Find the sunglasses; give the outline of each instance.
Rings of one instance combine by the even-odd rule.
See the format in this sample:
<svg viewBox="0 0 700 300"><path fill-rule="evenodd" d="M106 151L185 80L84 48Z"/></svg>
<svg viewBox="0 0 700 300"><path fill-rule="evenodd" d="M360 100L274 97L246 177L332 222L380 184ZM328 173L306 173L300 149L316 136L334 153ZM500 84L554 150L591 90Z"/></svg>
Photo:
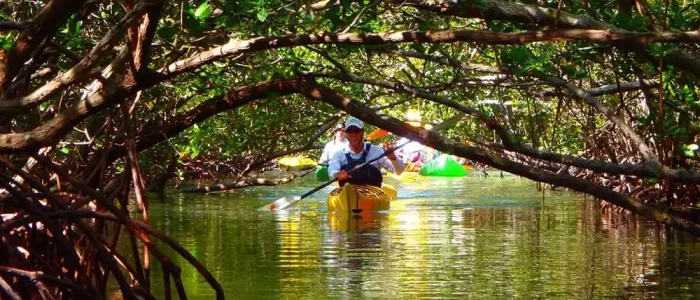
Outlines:
<svg viewBox="0 0 700 300"><path fill-rule="evenodd" d="M352 127L345 130L348 133L358 133L363 131L363 129L360 129Z"/></svg>

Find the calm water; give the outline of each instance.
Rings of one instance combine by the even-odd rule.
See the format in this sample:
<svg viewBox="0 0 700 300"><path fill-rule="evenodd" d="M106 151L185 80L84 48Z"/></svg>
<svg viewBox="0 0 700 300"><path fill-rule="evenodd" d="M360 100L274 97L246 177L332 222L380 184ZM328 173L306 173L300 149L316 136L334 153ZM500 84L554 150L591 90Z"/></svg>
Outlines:
<svg viewBox="0 0 700 300"><path fill-rule="evenodd" d="M309 176L286 186L253 188L220 195L188 195L172 193L161 199L151 198L151 224L177 240L206 266L221 283L228 299L269 299L378 298L387 299L440 298L483 299L536 298L558 299L603 298L660 299L697 299L700 293L700 240L647 222L603 217L596 202L579 195L556 191L537 192L532 182L512 176L485 179L469 177L455 179L433 178L404 182L386 179L399 190L399 198L393 202L391 212L366 216L360 221L329 216L324 203L328 188L301 202L298 210L278 213L259 212L254 209L282 196L299 195L318 184ZM183 269L182 278L190 299L213 299L214 293L205 280L179 256L171 256ZM159 268L154 268L154 294L162 296L162 281Z"/></svg>

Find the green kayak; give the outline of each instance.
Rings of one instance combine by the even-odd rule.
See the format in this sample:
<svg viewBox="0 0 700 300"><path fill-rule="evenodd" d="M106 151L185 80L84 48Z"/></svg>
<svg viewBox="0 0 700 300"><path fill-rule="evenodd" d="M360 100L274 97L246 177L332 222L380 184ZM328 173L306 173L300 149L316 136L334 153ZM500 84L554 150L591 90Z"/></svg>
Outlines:
<svg viewBox="0 0 700 300"><path fill-rule="evenodd" d="M328 174L328 167L326 166L320 166L319 168L318 166L315 173L317 181L326 182L330 180L330 178Z"/></svg>
<svg viewBox="0 0 700 300"><path fill-rule="evenodd" d="M437 159L430 161L423 165L420 169L419 174L425 176L433 176L456 177L461 177L466 175L467 173L463 166L456 161L449 155L440 155Z"/></svg>

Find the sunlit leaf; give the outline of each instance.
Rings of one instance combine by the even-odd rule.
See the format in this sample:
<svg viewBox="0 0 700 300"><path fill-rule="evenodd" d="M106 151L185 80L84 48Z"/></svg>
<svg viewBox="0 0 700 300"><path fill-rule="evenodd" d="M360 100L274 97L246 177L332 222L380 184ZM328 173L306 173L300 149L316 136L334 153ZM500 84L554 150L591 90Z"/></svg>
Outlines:
<svg viewBox="0 0 700 300"><path fill-rule="evenodd" d="M257 19L262 22L264 22L267 18L268 13L266 9L264 7L260 9L260 10L257 14Z"/></svg>
<svg viewBox="0 0 700 300"><path fill-rule="evenodd" d="M212 12L212 8L209 4L208 2L204 2L196 9L194 14L197 19L203 20L209 18Z"/></svg>
<svg viewBox="0 0 700 300"><path fill-rule="evenodd" d="M173 39L178 32L178 29L174 27L168 26L170 27L163 27L159 28L157 32L159 36L160 37L165 40L169 40L167 41L173 40Z"/></svg>

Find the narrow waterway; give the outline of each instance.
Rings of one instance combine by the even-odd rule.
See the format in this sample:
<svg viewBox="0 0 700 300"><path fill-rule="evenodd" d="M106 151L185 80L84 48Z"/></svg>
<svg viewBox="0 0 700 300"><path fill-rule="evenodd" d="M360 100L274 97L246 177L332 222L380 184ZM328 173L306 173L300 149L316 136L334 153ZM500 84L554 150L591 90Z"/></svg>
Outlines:
<svg viewBox="0 0 700 300"><path fill-rule="evenodd" d="M329 189L323 190L301 202L298 210L278 213L258 212L256 208L283 196L299 195L319 184L310 176L284 186L252 188L218 195L186 195L173 192L162 198L151 198L150 216L152 225L177 240L203 263L221 283L228 299L298 299L353 298L410 299L419 298L500 299L525 298L570 299L630 298L635 299L696 299L700 293L700 240L640 219L602 216L598 203L581 195L560 191L537 192L533 182L513 176L498 178L496 173L487 179L469 176L462 178L422 178L407 181L385 180L400 191L390 211L358 220L329 217L324 201ZM182 278L190 299L213 299L214 292L200 275L173 251L167 251L183 269ZM153 275L154 294L162 296L162 277L157 267Z"/></svg>

